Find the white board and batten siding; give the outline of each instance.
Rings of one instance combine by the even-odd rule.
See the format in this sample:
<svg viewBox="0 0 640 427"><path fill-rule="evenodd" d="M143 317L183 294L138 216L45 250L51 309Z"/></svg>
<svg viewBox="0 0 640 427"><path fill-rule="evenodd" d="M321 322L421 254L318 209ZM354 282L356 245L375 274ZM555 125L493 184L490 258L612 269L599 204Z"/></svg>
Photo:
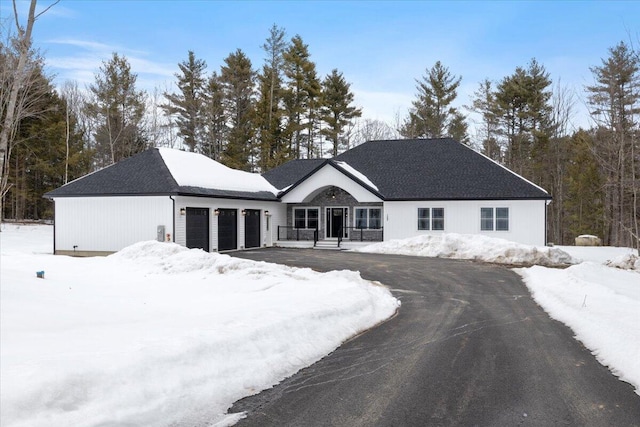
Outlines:
<svg viewBox="0 0 640 427"><path fill-rule="evenodd" d="M218 229L217 218L213 212L217 209L234 209L238 210L237 249L243 249L245 239L243 218L240 214L243 209L253 209L261 211L260 220L260 234L261 246L272 246L277 240L277 225L286 225L286 205L279 202L260 201L195 197L176 196L175 242L186 247L186 215L180 215L180 210L188 208L204 208L209 209L209 239L211 251L217 251L218 243ZM265 215L265 211L269 211L269 216ZM267 230L267 221L269 221L269 230Z"/></svg>
<svg viewBox="0 0 640 427"><path fill-rule="evenodd" d="M463 200L461 201L390 201L384 202L384 240L402 239L424 234L435 235L445 233L478 234L496 238L500 238L524 244L542 246L546 245L545 224L546 200ZM481 208L502 208L509 207L509 231L481 231ZM444 231L434 231L418 230L418 208L444 208Z"/></svg>
<svg viewBox="0 0 640 427"><path fill-rule="evenodd" d="M173 234L172 200L167 196L125 196L119 197L112 196L108 197L63 197L55 199L55 251L59 253L74 252L114 252L139 241L157 240L157 225L163 225L167 233Z"/></svg>

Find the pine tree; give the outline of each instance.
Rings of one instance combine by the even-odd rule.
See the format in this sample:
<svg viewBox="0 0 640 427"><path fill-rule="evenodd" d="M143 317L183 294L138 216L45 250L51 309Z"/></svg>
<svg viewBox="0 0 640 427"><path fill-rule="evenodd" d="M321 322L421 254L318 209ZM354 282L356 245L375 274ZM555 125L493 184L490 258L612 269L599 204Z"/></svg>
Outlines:
<svg viewBox="0 0 640 427"><path fill-rule="evenodd" d="M472 99L472 105L466 108L480 115L482 119L479 129L479 139L478 144L481 148L481 152L488 157L499 162L502 160L502 151L498 141L498 119L496 115L496 105L495 94L492 87L492 82L486 78L480 83L478 88L474 93Z"/></svg>
<svg viewBox="0 0 640 427"><path fill-rule="evenodd" d="M161 105L167 115L173 115L177 116L176 121L180 135L183 139L184 144L193 152L198 150L199 145L201 144L203 131L202 114L204 92L206 61L196 58L193 51L189 51L187 60L178 65L181 72L174 75L178 80L177 84L179 91L178 93L163 93L169 103Z"/></svg>
<svg viewBox="0 0 640 427"><path fill-rule="evenodd" d="M579 130L571 137L569 159L566 176L567 192L565 205L566 211L567 228L571 236L575 237L582 234L588 234L600 236L604 236L604 195L603 191L604 185L597 158L593 154L592 149L594 142L593 136L583 130Z"/></svg>
<svg viewBox="0 0 640 427"><path fill-rule="evenodd" d="M262 69L262 73L258 75L258 99L256 107L256 119L255 124L259 142L259 159L258 163L260 171L264 172L283 163L289 159L290 154L288 148L284 146L283 125L284 104L283 95L283 76L284 60L283 55L288 46L285 36L285 31L274 24L270 30L270 34L265 43L262 47L266 54L265 63Z"/></svg>
<svg viewBox="0 0 640 427"><path fill-rule="evenodd" d="M307 46L298 34L292 38L289 48L283 53L284 65L284 72L286 79L286 86L283 96L287 121L284 138L288 141L293 158L301 158L302 152L301 148L307 140L307 153L311 154L313 141L309 141L313 136L313 128L315 124L315 116L319 107L320 84L316 76L315 65L310 59L310 54ZM308 135L303 135L306 128Z"/></svg>
<svg viewBox="0 0 640 427"><path fill-rule="evenodd" d="M591 71L595 79L595 84L587 87L588 99L591 115L597 125L594 148L601 167L605 174L605 217L607 219L604 243L617 246L634 246L640 249L639 210L639 184L640 162L638 158L638 122L634 117L640 113L640 59L623 41L609 51L609 57L603 60L601 66L592 67Z"/></svg>
<svg viewBox="0 0 640 427"><path fill-rule="evenodd" d="M87 105L88 113L94 121L94 134L97 167L106 166L138 153L144 151L148 145L144 134L143 121L145 109L145 93L136 89L137 74L131 72L130 65L126 58L114 52L112 57L109 61L104 61L99 73L95 75L95 83L88 87L94 99Z"/></svg>
<svg viewBox="0 0 640 427"><path fill-rule="evenodd" d="M283 136L283 109L277 103L273 103L271 97L270 98L273 72L271 68L265 65L262 72L258 77L259 86L258 89L258 101L256 105L256 124L259 137L259 168L262 173L280 165L290 159L289 147L285 144ZM281 97L281 81L276 79L275 84L276 88L274 97L279 100Z"/></svg>
<svg viewBox="0 0 640 427"><path fill-rule="evenodd" d="M551 95L549 88L551 81L545 69L534 58L529 64L528 68L517 67L513 75L504 78L498 85L495 95L496 105L495 112L500 125L499 132L505 139L505 160L506 166L520 174L531 179L532 169L531 157L534 143L540 138L548 138L550 130L549 125L549 119L551 112L551 106L549 102ZM546 143L540 139L541 144Z"/></svg>
<svg viewBox="0 0 640 427"><path fill-rule="evenodd" d="M250 59L239 49L224 60L226 65L222 66L220 80L222 84L225 102L225 110L230 126L228 133L228 140L221 157L222 162L229 167L249 171L253 167L249 160L252 154L254 133L253 123L255 114L254 97L254 91L253 87L255 76Z"/></svg>
<svg viewBox="0 0 640 427"><path fill-rule="evenodd" d="M208 79L203 95L203 106L202 115L204 135L200 149L201 153L217 161L221 160L221 153L222 153L227 133L226 118L223 87L218 74L214 71Z"/></svg>
<svg viewBox="0 0 640 427"><path fill-rule="evenodd" d="M278 27L274 24L270 30L270 34L265 43L262 47L267 55L263 76L266 77L265 85L268 90L268 111L267 118L268 128L272 128L273 115L280 109L281 95L281 88L284 59L283 55L288 45L285 39L286 34L284 29Z"/></svg>
<svg viewBox="0 0 640 427"><path fill-rule="evenodd" d="M327 137L332 143L330 153L333 157L337 156L344 146L345 141L341 138L345 126L351 123L354 118L361 116L362 110L352 106L354 96L350 89L350 84L346 82L343 74L334 68L331 73L325 77L322 83L323 97L323 105L321 109L321 120L328 126L321 130L321 134Z"/></svg>
<svg viewBox="0 0 640 427"><path fill-rule="evenodd" d="M451 106L457 95L457 91L462 78L452 75L447 67L443 66L438 60L421 80L416 80L418 92L407 120L400 131L403 136L410 138L420 137L427 138L439 138L447 136L453 137L452 132L460 140L467 140L466 131L466 125L463 117L456 108Z"/></svg>

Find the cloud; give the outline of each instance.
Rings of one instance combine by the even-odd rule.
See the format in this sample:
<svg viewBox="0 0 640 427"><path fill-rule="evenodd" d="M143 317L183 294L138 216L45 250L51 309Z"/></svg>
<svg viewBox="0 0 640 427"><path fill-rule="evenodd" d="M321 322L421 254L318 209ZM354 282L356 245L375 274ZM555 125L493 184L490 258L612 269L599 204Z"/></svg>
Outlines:
<svg viewBox="0 0 640 427"><path fill-rule="evenodd" d="M354 103L358 106L362 108L362 117L364 118L380 120L385 122L392 126L396 121L397 116L403 117L407 112L411 105L414 95L410 93L374 91L361 90L355 87L353 88L354 98Z"/></svg>
<svg viewBox="0 0 640 427"><path fill-rule="evenodd" d="M138 82L145 82L144 87L139 88L150 90L158 82L164 81L168 78L172 78L176 69L176 65L151 61L146 58L147 52L126 48L121 46L88 40L66 39L51 39L46 42L64 46L65 55L48 56L45 61L55 74L57 82L68 80L74 80L84 84L92 83L104 61L108 61L114 52L124 55L131 66L131 70L140 76L145 76Z"/></svg>

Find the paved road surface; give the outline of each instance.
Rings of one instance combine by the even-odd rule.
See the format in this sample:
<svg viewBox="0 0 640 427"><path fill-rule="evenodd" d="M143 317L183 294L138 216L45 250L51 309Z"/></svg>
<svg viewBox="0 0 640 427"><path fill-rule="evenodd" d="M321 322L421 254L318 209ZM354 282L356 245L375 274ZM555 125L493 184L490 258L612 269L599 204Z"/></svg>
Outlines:
<svg viewBox="0 0 640 427"><path fill-rule="evenodd" d="M534 302L518 276L507 268L464 261L298 249L264 249L235 253L239 257L309 267L321 271L336 269L359 270L364 278L378 280L391 288L394 295L403 302L398 315L382 325L344 344L328 356L269 390L237 402L230 412L248 411L248 417L237 426L605 426L640 426L640 398L629 384L619 381L578 342L567 327L551 319Z"/></svg>

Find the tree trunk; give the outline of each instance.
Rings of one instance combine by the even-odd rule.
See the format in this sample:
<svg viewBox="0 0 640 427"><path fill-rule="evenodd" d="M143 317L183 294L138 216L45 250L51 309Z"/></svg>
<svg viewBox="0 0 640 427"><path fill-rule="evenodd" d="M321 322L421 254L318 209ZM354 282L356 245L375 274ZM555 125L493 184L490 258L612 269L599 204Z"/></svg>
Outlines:
<svg viewBox="0 0 640 427"><path fill-rule="evenodd" d="M16 110L18 94L24 83L25 75L25 69L28 55L31 44L31 37L33 25L36 17L35 12L37 0L31 0L26 29L19 27L16 5L14 0L14 12L17 28L18 26L18 41L19 55L18 64L14 74L14 79L9 90L9 99L4 122L0 132L0 170L2 173L2 178L0 181L0 222L2 219L3 207L2 202L8 189L8 168L6 163L9 159L11 148L10 139L20 118L16 116Z"/></svg>

